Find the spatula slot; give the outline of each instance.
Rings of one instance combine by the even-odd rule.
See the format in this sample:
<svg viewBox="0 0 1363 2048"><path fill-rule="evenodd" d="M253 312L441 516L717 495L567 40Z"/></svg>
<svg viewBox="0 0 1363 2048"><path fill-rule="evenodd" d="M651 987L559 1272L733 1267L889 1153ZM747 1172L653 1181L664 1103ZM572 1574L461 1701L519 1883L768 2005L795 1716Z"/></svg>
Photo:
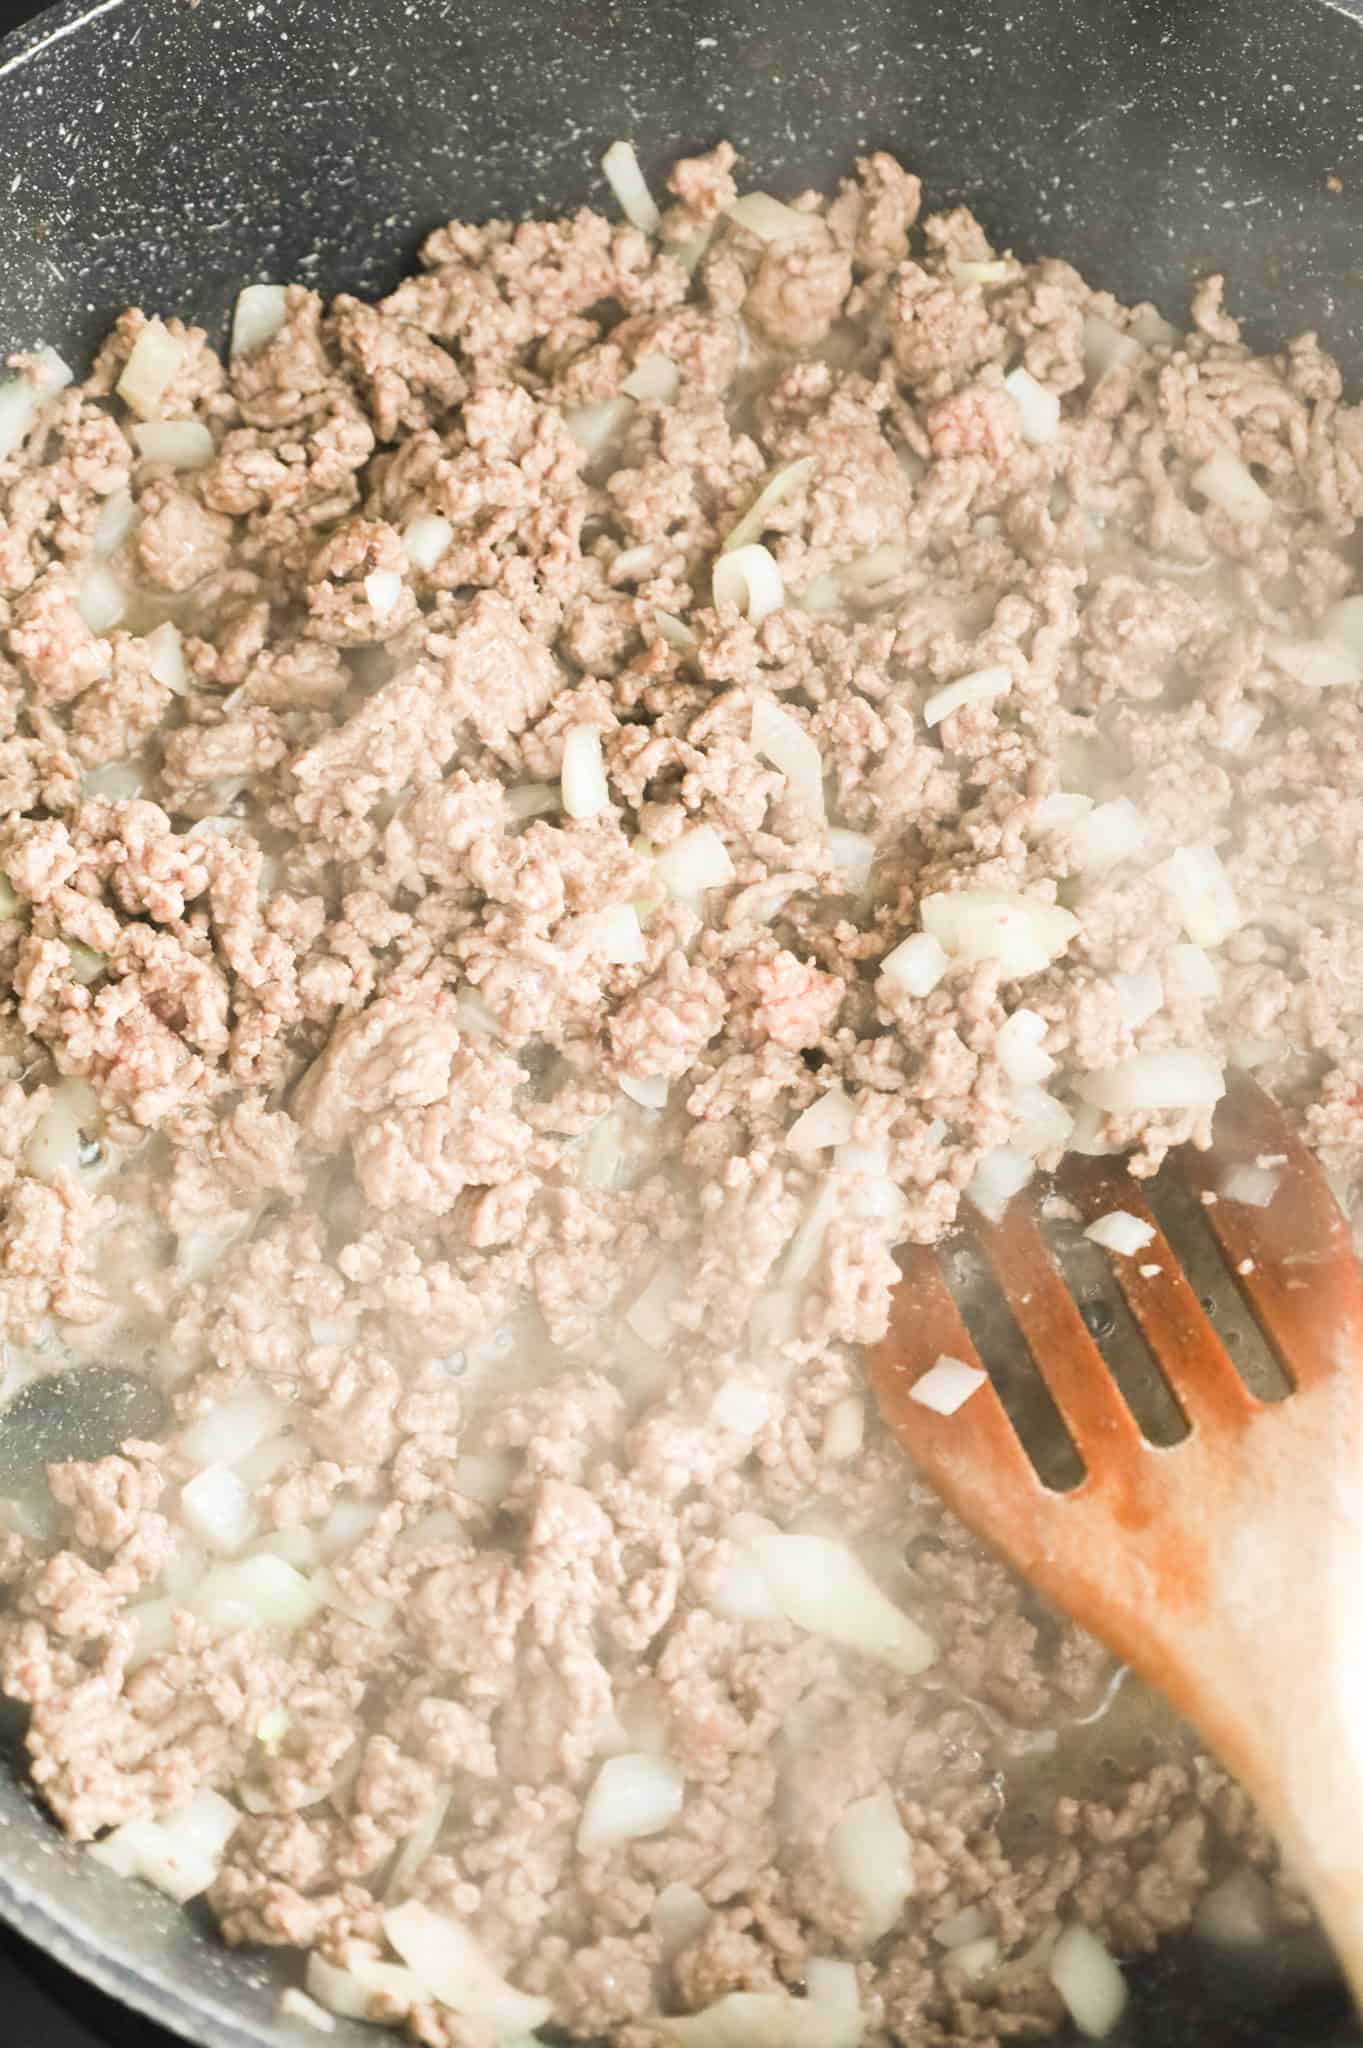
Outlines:
<svg viewBox="0 0 1363 2048"><path fill-rule="evenodd" d="M1028 1346L992 1275L974 1245L958 1239L942 1253L942 1269L962 1318L1038 1477L1049 1490L1064 1494L1079 1485L1085 1475L1084 1465L1060 1414L1029 1353Z"/></svg>

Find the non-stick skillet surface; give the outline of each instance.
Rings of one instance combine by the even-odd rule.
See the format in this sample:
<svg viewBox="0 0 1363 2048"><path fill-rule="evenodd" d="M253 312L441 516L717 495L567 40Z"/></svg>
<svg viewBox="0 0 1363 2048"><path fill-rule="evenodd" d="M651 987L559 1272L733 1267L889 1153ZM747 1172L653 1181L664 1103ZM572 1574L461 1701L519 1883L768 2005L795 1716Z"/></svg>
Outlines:
<svg viewBox="0 0 1363 2048"><path fill-rule="evenodd" d="M592 0L400 0L68 0L0 45L0 350L46 340L77 360L125 304L185 312L217 327L241 283L263 277L374 291L397 279L426 228L452 215L529 214L607 198L595 164L606 140L632 136L648 170L727 134L745 151L758 181L780 191L830 180L865 146L889 146L923 175L933 204L969 201L999 244L1065 256L1097 283L1180 316L1191 277L1218 268L1231 276L1230 302L1260 341L1314 325L1358 384L1363 352L1363 0L778 0ZM0 1774L0 1912L38 1945L204 2048L317 2047L311 2029L279 2019L273 1958L227 1955L193 1920L147 1890L122 1884L59 1841L12 1771ZM1341 2048L1360 2042L1328 1985L1288 1993L1284 1977L1234 1970L1213 1983L1191 1946L1135 1971L1140 1994L1120 2039L1157 2048ZM340 2025L334 2041L373 2041L372 2030Z"/></svg>

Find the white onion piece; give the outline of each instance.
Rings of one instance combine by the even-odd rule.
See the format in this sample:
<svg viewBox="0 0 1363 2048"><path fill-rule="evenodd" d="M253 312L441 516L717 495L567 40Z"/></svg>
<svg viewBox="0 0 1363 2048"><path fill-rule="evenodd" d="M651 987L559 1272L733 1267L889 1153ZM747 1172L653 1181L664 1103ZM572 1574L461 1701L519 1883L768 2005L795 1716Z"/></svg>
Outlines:
<svg viewBox="0 0 1363 2048"><path fill-rule="evenodd" d="M335 2032L335 2017L306 1993L295 1986L289 1986L281 1993L279 2003L280 2012L286 2017L296 2019L320 2032L331 2034Z"/></svg>
<svg viewBox="0 0 1363 2048"><path fill-rule="evenodd" d="M363 586L367 602L377 617L385 617L396 608L402 598L403 586L401 575L394 569L377 569L364 576Z"/></svg>
<svg viewBox="0 0 1363 2048"><path fill-rule="evenodd" d="M1152 962L1148 962L1131 973L1114 973L1111 980L1123 1022L1134 1031L1163 1007L1164 991L1159 971Z"/></svg>
<svg viewBox="0 0 1363 2048"><path fill-rule="evenodd" d="M1095 385L1113 370L1139 358L1144 352L1143 344L1134 334L1124 333L1100 316L1086 315L1083 321L1083 342L1085 366L1088 380Z"/></svg>
<svg viewBox="0 0 1363 2048"><path fill-rule="evenodd" d="M700 644L695 634L682 618L658 608L654 613L655 627L660 637L679 651L692 651Z"/></svg>
<svg viewBox="0 0 1363 2048"><path fill-rule="evenodd" d="M625 397L616 397L577 409L564 415L564 424L570 436L588 457L594 457L603 451L623 430L634 409L633 401Z"/></svg>
<svg viewBox="0 0 1363 2048"><path fill-rule="evenodd" d="M982 1370L956 1358L943 1354L934 1363L910 1388L910 1397L920 1404L943 1416L951 1416L986 1383L987 1376Z"/></svg>
<svg viewBox="0 0 1363 2048"><path fill-rule="evenodd" d="M1363 657L1363 595L1354 595L1337 601L1328 607L1321 621L1321 633L1323 638L1341 645L1357 656Z"/></svg>
<svg viewBox="0 0 1363 2048"><path fill-rule="evenodd" d="M917 1675L934 1663L937 1652L933 1639L885 1595L851 1550L839 1541L812 1534L756 1530L747 1540L786 1619L798 1626L874 1658L907 1675Z"/></svg>
<svg viewBox="0 0 1363 2048"><path fill-rule="evenodd" d="M240 1810L215 1792L202 1787L183 1807L162 1820L142 1819L128 1822L90 1849L91 1856L124 1877L139 1876L181 1905L206 1890L216 1878L227 1843L240 1820Z"/></svg>
<svg viewBox="0 0 1363 2048"><path fill-rule="evenodd" d="M561 800L561 790L556 786L545 782L520 785L507 791L506 798L508 812L513 822L522 822L557 811Z"/></svg>
<svg viewBox="0 0 1363 2048"><path fill-rule="evenodd" d="M947 952L937 938L930 933L920 932L911 935L891 950L881 962L880 973L916 997L924 997L936 987L946 973L949 963Z"/></svg>
<svg viewBox="0 0 1363 2048"><path fill-rule="evenodd" d="M1036 1157L1011 1144L1003 1144L994 1148L980 1159L966 1189L967 1197L989 1221L1000 1222L1011 1200L1033 1178Z"/></svg>
<svg viewBox="0 0 1363 2048"><path fill-rule="evenodd" d="M858 1454L862 1447L865 1435L865 1404L858 1396L846 1396L830 1408L823 1429L821 1444L822 1455L833 1462L845 1462Z"/></svg>
<svg viewBox="0 0 1363 2048"><path fill-rule="evenodd" d="M869 835L844 828L829 829L827 837L829 855L844 880L848 894L860 896L869 888L875 856L875 843Z"/></svg>
<svg viewBox="0 0 1363 2048"><path fill-rule="evenodd" d="M832 573L824 573L816 577L793 599L798 608L811 613L825 613L837 610L842 602L843 594L840 583Z"/></svg>
<svg viewBox="0 0 1363 2048"><path fill-rule="evenodd" d="M771 1420L775 1398L770 1388L739 1379L725 1381L712 1401L707 1418L712 1426L751 1439Z"/></svg>
<svg viewBox="0 0 1363 2048"><path fill-rule="evenodd" d="M1139 854L1146 843L1148 825L1139 810L1125 797L1098 805L1075 822L1070 832L1070 848L1077 867L1085 874L1100 874Z"/></svg>
<svg viewBox="0 0 1363 2048"><path fill-rule="evenodd" d="M834 1866L842 1883L859 1899L863 1910L863 1940L866 1947L874 1946L897 1922L914 1885L912 1845L899 1816L890 1787L882 1786L876 1793L852 1803L832 1831L829 1842Z"/></svg>
<svg viewBox="0 0 1363 2048"><path fill-rule="evenodd" d="M1220 733L1212 739L1214 744L1223 751L1241 752L1252 742L1263 722L1264 712L1253 704L1243 701L1231 706L1222 716Z"/></svg>
<svg viewBox="0 0 1363 2048"><path fill-rule="evenodd" d="M988 1913L980 1906L973 1905L963 1909L938 1925L934 1932L934 1938L944 1949L954 1949L977 1940L988 1932L991 1924Z"/></svg>
<svg viewBox="0 0 1363 2048"><path fill-rule="evenodd" d="M35 351L31 373L31 381L42 398L52 397L71 385L74 379L74 372L57 351L49 346L44 346Z"/></svg>
<svg viewBox="0 0 1363 2048"><path fill-rule="evenodd" d="M508 1492L515 1474L515 1465L508 1453L479 1454L463 1453L456 1462L454 1476L456 1490L466 1497L487 1505L498 1505Z"/></svg>
<svg viewBox="0 0 1363 2048"><path fill-rule="evenodd" d="M453 1785L445 1785L437 1790L423 1820L406 1839L389 1876L385 1889L385 1902L392 1902L400 1898L406 1890L411 1880L434 1847L453 1799Z"/></svg>
<svg viewBox="0 0 1363 2048"><path fill-rule="evenodd" d="M92 633L99 635L107 633L123 618L126 607L126 597L121 584L106 567L96 563L86 569L77 591L77 610Z"/></svg>
<svg viewBox="0 0 1363 2048"><path fill-rule="evenodd" d="M1128 1997L1124 1977L1107 1950L1087 1928L1077 1924L1064 1930L1056 1941L1047 1971L1080 2033L1098 2040L1113 2031L1125 2008Z"/></svg>
<svg viewBox="0 0 1363 2048"><path fill-rule="evenodd" d="M1316 641L1307 639L1277 640L1269 642L1266 651L1276 666L1303 686L1312 689L1355 687L1363 680L1363 658L1338 637Z"/></svg>
<svg viewBox="0 0 1363 2048"><path fill-rule="evenodd" d="M637 401L670 402L675 399L680 388L681 376L676 364L666 356L656 354L643 357L621 385L622 393Z"/></svg>
<svg viewBox="0 0 1363 2048"><path fill-rule="evenodd" d="M856 1966L848 1962L822 1957L811 1957L805 1963L804 1974L808 1998L816 2004L835 2007L848 2012L857 2012L860 2008L860 1997Z"/></svg>
<svg viewBox="0 0 1363 2048"><path fill-rule="evenodd" d="M994 1050L1000 1064L1010 1080L1019 1085L1038 1084L1054 1073L1056 1061L1041 1047L1048 1028L1044 1019L1037 1012L1020 1007L1008 1017L998 1031Z"/></svg>
<svg viewBox="0 0 1363 2048"><path fill-rule="evenodd" d="M774 558L763 545L752 543L722 554L715 563L712 580L715 606L734 604L752 623L757 624L785 603L783 579Z"/></svg>
<svg viewBox="0 0 1363 2048"><path fill-rule="evenodd" d="M152 318L141 331L115 388L117 395L144 420L159 417L165 391L183 367L189 352L188 341L173 337L160 318Z"/></svg>
<svg viewBox="0 0 1363 2048"><path fill-rule="evenodd" d="M1270 1169L1246 1162L1232 1168L1220 1186L1220 1193L1224 1199L1250 1207L1265 1209L1274 1201L1280 1183L1280 1176Z"/></svg>
<svg viewBox="0 0 1363 2048"><path fill-rule="evenodd" d="M1131 331L1146 347L1153 348L1159 346L1175 348L1183 341L1183 333L1153 309L1136 312L1131 321Z"/></svg>
<svg viewBox="0 0 1363 2048"><path fill-rule="evenodd" d="M1196 1050L1174 1049L1139 1053L1103 1071L1080 1076L1073 1086L1082 1100L1107 1112L1122 1112L1213 1107L1226 1091L1222 1067L1211 1054Z"/></svg>
<svg viewBox="0 0 1363 2048"><path fill-rule="evenodd" d="M92 537L92 552L98 559L104 559L116 552L130 530L134 519L134 506L131 494L128 490L118 490L105 499L97 519Z"/></svg>
<svg viewBox="0 0 1363 2048"><path fill-rule="evenodd" d="M728 217L762 240L771 243L809 232L816 223L817 217L789 206L765 192L756 191L739 196L727 209Z"/></svg>
<svg viewBox="0 0 1363 2048"><path fill-rule="evenodd" d="M768 762L785 776L787 784L807 811L821 823L825 816L822 754L806 728L785 709L768 697L759 697L753 703L751 733L753 746Z"/></svg>
<svg viewBox="0 0 1363 2048"><path fill-rule="evenodd" d="M750 1550L736 1540L730 1545L731 1555L722 1576L713 1587L709 1604L714 1612L727 1619L768 1624L782 1622L785 1618L761 1566Z"/></svg>
<svg viewBox="0 0 1363 2048"><path fill-rule="evenodd" d="M1221 977L1216 963L1202 947L1189 943L1182 943L1171 949L1168 965L1169 976L1185 993L1203 1001L1214 1001L1220 993Z"/></svg>
<svg viewBox="0 0 1363 2048"><path fill-rule="evenodd" d="M190 1463L202 1468L217 1464L235 1466L265 1440L278 1434L288 1414L286 1404L256 1381L248 1379L241 1382L223 1401L194 1420L180 1438L179 1451Z"/></svg>
<svg viewBox="0 0 1363 2048"><path fill-rule="evenodd" d="M1036 830L1040 832L1056 831L1070 833L1079 820L1094 808L1093 799L1081 793L1058 791L1050 794L1038 804L1034 821Z"/></svg>
<svg viewBox="0 0 1363 2048"><path fill-rule="evenodd" d="M395 1601L381 1597L368 1598L353 1596L342 1589L330 1567L325 1566L312 1576L311 1586L323 1605L367 1628L381 1630L389 1626L396 1611Z"/></svg>
<svg viewBox="0 0 1363 2048"><path fill-rule="evenodd" d="M1002 1952L997 1938L987 1935L970 1942L961 1944L951 1950L947 1959L952 1967L971 1981L984 1977L997 1968Z"/></svg>
<svg viewBox="0 0 1363 2048"><path fill-rule="evenodd" d="M579 1854L592 1854L625 1841L646 1837L663 1831L680 1813L684 1797L684 1778L676 1765L656 1756L635 1752L610 1757L601 1766L586 1797L576 1839Z"/></svg>
<svg viewBox="0 0 1363 2048"><path fill-rule="evenodd" d="M1235 892L1217 852L1207 843L1181 847L1151 870L1152 877L1167 894L1179 914L1187 938L1203 947L1216 947L1240 928L1243 920Z"/></svg>
<svg viewBox="0 0 1363 2048"><path fill-rule="evenodd" d="M373 1502L354 1500L341 1500L335 1504L317 1532L317 1545L322 1557L329 1559L349 1550L362 1541L379 1520L380 1508Z"/></svg>
<svg viewBox="0 0 1363 2048"><path fill-rule="evenodd" d="M665 1964L695 1941L709 1922L710 1910L701 1896L690 1884L675 1882L664 1887L655 1900L651 1916L652 1929L660 1947Z"/></svg>
<svg viewBox="0 0 1363 2048"><path fill-rule="evenodd" d="M312 1572L321 1561L317 1535L310 1527L296 1526L272 1532L252 1545L252 1555L267 1555L277 1557L303 1573Z"/></svg>
<svg viewBox="0 0 1363 2048"><path fill-rule="evenodd" d="M1025 368L1018 367L1003 378L1003 386L1017 406L1021 436L1029 445L1040 446L1053 442L1058 436L1061 413L1059 396L1035 379Z"/></svg>
<svg viewBox="0 0 1363 2048"><path fill-rule="evenodd" d="M753 502L731 530L723 543L722 552L730 552L759 539L765 528L768 512L794 492L817 468L817 458L810 456L800 458L778 469L761 489Z"/></svg>
<svg viewBox="0 0 1363 2048"><path fill-rule="evenodd" d="M997 665L971 673L932 693L925 701L923 707L924 723L931 729L964 705L991 700L1008 692L1011 686L1011 674L1006 666Z"/></svg>
<svg viewBox="0 0 1363 2048"><path fill-rule="evenodd" d="M126 1667L129 1671L137 1669L152 1656L166 1652L172 1647L174 1638L173 1619L179 1602L168 1596L129 1605L124 1617L133 1629L133 1640Z"/></svg>
<svg viewBox="0 0 1363 2048"><path fill-rule="evenodd" d="M1063 954L1079 930L1078 919L1060 906L997 890L970 890L929 895L920 905L923 930L936 937L947 953L968 961L997 960L1006 978L1020 978L1040 971Z"/></svg>
<svg viewBox="0 0 1363 2048"><path fill-rule="evenodd" d="M99 1129L100 1117L97 1098L87 1081L66 1078L51 1090L51 1099L34 1126L24 1149L27 1169L41 1179L50 1180L63 1173L75 1178L95 1178L91 1168L81 1167L82 1144L87 1135ZM98 1162L107 1170L112 1163L106 1158Z"/></svg>
<svg viewBox="0 0 1363 2048"><path fill-rule="evenodd" d="M672 1334L672 1306L684 1290L683 1270L675 1260L665 1259L656 1269L644 1290L625 1314L625 1321L638 1337L652 1348L662 1351L670 1341Z"/></svg>
<svg viewBox="0 0 1363 2048"><path fill-rule="evenodd" d="M1202 1896L1193 1914L1192 1927L1195 1934L1215 1946L1230 1949L1257 1947L1266 1941L1274 1927L1275 1917L1271 1893L1263 1878L1247 1864L1236 1870Z"/></svg>
<svg viewBox="0 0 1363 2048"><path fill-rule="evenodd" d="M244 1625L242 1615L255 1624L292 1630L304 1625L322 1606L322 1595L313 1583L281 1559L261 1553L217 1567L205 1575L188 1603L192 1611L220 1631Z"/></svg>
<svg viewBox="0 0 1363 2048"><path fill-rule="evenodd" d="M173 622L165 621L145 637L144 644L148 659L148 667L153 677L176 695L185 695L189 687L189 679L180 632Z"/></svg>
<svg viewBox="0 0 1363 2048"><path fill-rule="evenodd" d="M806 1998L797 2000L784 1993L730 1992L698 2013L681 2017L654 2019L650 2023L654 2030L690 2048L858 2048L863 2032L863 2014Z"/></svg>
<svg viewBox="0 0 1363 2048"><path fill-rule="evenodd" d="M626 966L638 965L646 959L646 949L637 911L632 904L615 905L598 915L602 956L608 964Z"/></svg>
<svg viewBox="0 0 1363 2048"><path fill-rule="evenodd" d="M1195 489L1239 524L1263 525L1272 514L1272 502L1240 459L1227 450L1219 450L1192 473L1190 481Z"/></svg>
<svg viewBox="0 0 1363 2048"><path fill-rule="evenodd" d="M256 1518L250 1495L239 1477L226 1466L209 1466L197 1474L182 1490L180 1503L182 1517L190 1532L212 1550L220 1554L231 1555L243 1549L256 1528Z"/></svg>
<svg viewBox="0 0 1363 2048"><path fill-rule="evenodd" d="M991 284L1004 282L1011 275L1011 264L1006 260L997 258L982 260L950 258L947 266L953 281L962 284Z"/></svg>
<svg viewBox="0 0 1363 2048"><path fill-rule="evenodd" d="M565 736L562 755L561 784L562 809L572 819L590 819L609 806L609 793L604 763L600 728L592 724L580 723L570 727Z"/></svg>
<svg viewBox="0 0 1363 2048"><path fill-rule="evenodd" d="M428 572L434 569L448 548L454 536L454 528L448 520L438 515L425 514L416 516L407 526L402 535L403 549L411 565L419 571Z"/></svg>
<svg viewBox="0 0 1363 2048"><path fill-rule="evenodd" d="M305 1977L308 1993L329 2012L346 2019L368 2021L372 2001L381 1994L396 2007L389 2025L400 2025L407 2010L427 1999L427 1988L412 1971L398 1965L386 1964L367 1958L355 1958L350 1969L344 1970L324 1960L315 1949L308 1954Z"/></svg>
<svg viewBox="0 0 1363 2048"><path fill-rule="evenodd" d="M32 383L24 376L15 376L0 385L0 461L5 460L21 447L37 418L41 400Z"/></svg>
<svg viewBox="0 0 1363 2048"><path fill-rule="evenodd" d="M518 1991L499 1973L469 1930L463 1924L412 1899L384 1912L384 1932L391 1946L434 1997L454 2011L484 2020L500 2030L532 2032L551 2015L550 2001Z"/></svg>
<svg viewBox="0 0 1363 2048"><path fill-rule="evenodd" d="M735 879L734 866L723 842L713 827L702 823L683 834L655 860L655 873L672 895L696 898L709 888L723 886Z"/></svg>
<svg viewBox="0 0 1363 2048"><path fill-rule="evenodd" d="M1113 1156L1121 1147L1103 1135L1106 1118L1105 1113L1091 1104L1081 1103L1076 1112L1069 1138L1069 1149L1083 1156L1096 1157Z"/></svg>
<svg viewBox="0 0 1363 2048"><path fill-rule="evenodd" d="M1085 1238L1121 1256L1133 1256L1151 1243L1155 1235L1153 1227L1129 1211L1119 1209L1105 1213L1087 1227L1083 1234Z"/></svg>
<svg viewBox="0 0 1363 2048"><path fill-rule="evenodd" d="M625 140L617 140L611 144L601 159L601 167L626 219L644 234L653 235L659 230L661 216L644 177L633 146Z"/></svg>
<svg viewBox="0 0 1363 2048"><path fill-rule="evenodd" d="M213 436L207 427L197 421L178 421L144 422L133 427L133 440L142 459L175 470L190 470L204 467L212 461L216 452Z"/></svg>
<svg viewBox="0 0 1363 2048"><path fill-rule="evenodd" d="M244 288L237 294L230 343L230 357L234 359L254 353L264 347L284 327L287 316L287 287L281 284L257 283Z"/></svg>
<svg viewBox="0 0 1363 2048"><path fill-rule="evenodd" d="M1013 1087L1013 1106L1019 1119L1011 1140L1012 1148L1030 1159L1044 1153L1062 1150L1067 1146L1075 1120L1066 1106L1041 1087L1029 1085Z"/></svg>
<svg viewBox="0 0 1363 2048"><path fill-rule="evenodd" d="M622 1074L619 1083L622 1092L641 1107L654 1111L660 1111L666 1107L669 1095L669 1083L664 1076L652 1076L640 1079Z"/></svg>
<svg viewBox="0 0 1363 2048"><path fill-rule="evenodd" d="M855 1107L839 1085L834 1085L798 1116L787 1133L786 1142L789 1148L798 1154L811 1154L825 1148L843 1145L851 1138Z"/></svg>

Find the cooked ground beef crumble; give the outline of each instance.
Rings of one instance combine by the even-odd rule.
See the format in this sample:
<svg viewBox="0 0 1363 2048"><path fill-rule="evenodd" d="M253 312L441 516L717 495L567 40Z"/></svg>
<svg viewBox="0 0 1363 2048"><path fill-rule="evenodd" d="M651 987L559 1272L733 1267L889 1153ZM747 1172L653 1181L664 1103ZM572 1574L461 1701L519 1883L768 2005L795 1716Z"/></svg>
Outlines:
<svg viewBox="0 0 1363 2048"><path fill-rule="evenodd" d="M126 312L85 381L54 392L51 359L22 364L42 404L0 472L1 1314L13 1385L58 1363L120 1359L171 1390L175 1431L50 1473L50 1501L7 1506L0 1681L29 1708L33 1777L74 1837L173 1815L207 1787L241 1809L202 1875L226 1938L314 1951L309 1985L441 2048L482 2048L541 2022L637 2048L735 1991L791 2000L748 2010L781 2041L943 2048L1051 2034L1064 2016L1046 1965L1058 1929L1083 1924L1126 1955L1183 1926L1214 1877L1248 1863L1285 1916L1304 1912L1245 1796L1178 1732L1096 1797L1059 1796L1040 1831L1016 1826L1014 1786L1113 1692L1110 1661L977 1548L909 1469L865 1402L860 1348L883 1331L897 1242L941 1237L969 1184L987 1202L1074 1143L1128 1152L1138 1174L1209 1130L1214 1089L1160 1100L1161 1054L1253 1067L1297 1114L1343 1189L1363 1166L1362 665L1348 644L1363 423L1313 336L1255 357L1207 279L1183 334L1090 288L1066 263L997 257L967 212L921 217L918 179L877 154L834 194L736 212L731 149L677 165L659 238L600 218L440 228L413 276L380 305L267 292L226 365L198 329ZM931 1636L934 1662L866 1653L787 1618L760 1561L779 1531L851 1549L884 1595ZM463 1925L505 1987L460 2014L395 1964L384 1915L405 1898ZM959 894L1028 928L1028 957L971 938ZM720 553L745 521L738 603L713 601ZM111 1852L141 1871L170 1823ZM885 1916L857 1886L869 1828ZM939 942L881 965L922 926Z"/></svg>

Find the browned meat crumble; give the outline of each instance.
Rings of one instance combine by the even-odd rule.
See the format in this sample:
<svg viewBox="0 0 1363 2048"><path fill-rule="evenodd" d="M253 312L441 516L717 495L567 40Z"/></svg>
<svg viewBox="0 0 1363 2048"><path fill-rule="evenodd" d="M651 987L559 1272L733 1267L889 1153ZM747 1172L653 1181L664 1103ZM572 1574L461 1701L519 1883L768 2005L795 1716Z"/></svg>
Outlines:
<svg viewBox="0 0 1363 2048"><path fill-rule="evenodd" d="M598 217L440 228L414 276L377 307L289 288L274 331L222 362L199 329L125 313L86 380L52 394L0 472L1 1314L11 1382L74 1359L141 1364L174 1394L176 1433L51 1473L51 1502L6 1508L0 1682L30 1708L33 1777L75 1837L176 1813L206 1787L242 1810L203 1876L227 1939L311 1950L429 2048L486 2048L541 2021L636 2048L733 1992L790 1996L764 2040L948 2048L1051 2034L1063 2016L1046 1964L1058 1930L1083 1925L1124 1956L1185 1925L1209 1881L1247 1860L1300 1912L1246 1799L1184 1742L1018 1827L1012 1787L1112 1686L1106 1657L981 1553L907 1469L865 1401L859 1349L883 1330L896 1243L946 1232L970 1182L985 1201L1075 1143L1129 1152L1138 1173L1209 1129L1215 1086L1181 1105L1163 1057L1257 1068L1350 1187L1363 1159L1363 703L1347 608L1363 489L1363 418L1311 334L1264 358L1244 347L1214 277L1196 290L1187 334L1091 289L1066 263L998 257L967 212L920 217L919 181L884 154L755 232L724 147L677 167L660 238ZM844 1546L936 1651L925 1670L789 1619L763 1562L778 1532ZM364 1978L404 1898L461 1923L499 1976L543 2002L512 2027L485 2002L458 2013L415 1977ZM583 1820L615 1758L668 1795L647 1830L601 1842ZM960 891L1049 924L1030 962L977 945L949 919ZM850 1880L847 1841L873 1803L879 1871L909 1863L883 1924ZM744 595L713 601L721 549L768 482ZM922 927L947 937L901 973L880 963Z"/></svg>

